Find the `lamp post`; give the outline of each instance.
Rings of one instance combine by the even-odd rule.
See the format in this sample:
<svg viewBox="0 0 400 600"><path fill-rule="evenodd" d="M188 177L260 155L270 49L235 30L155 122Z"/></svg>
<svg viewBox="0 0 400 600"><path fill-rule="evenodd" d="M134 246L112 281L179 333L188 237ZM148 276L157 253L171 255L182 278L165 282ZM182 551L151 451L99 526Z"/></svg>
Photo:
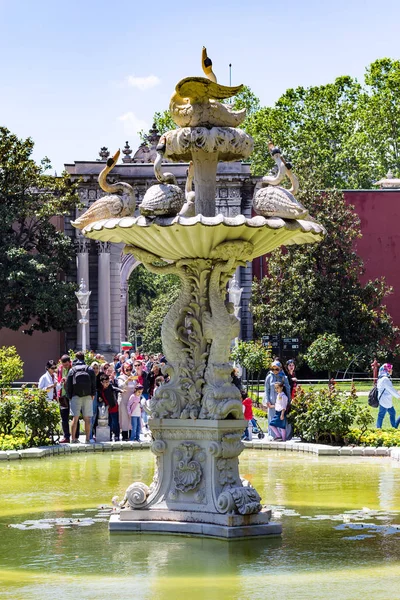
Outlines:
<svg viewBox="0 0 400 600"><path fill-rule="evenodd" d="M82 327L82 351L86 353L86 326L89 322L86 317L89 311L88 305L91 292L92 291L88 291L84 279L82 279L78 290L75 294L78 300L77 309L79 313L80 318L79 323Z"/></svg>

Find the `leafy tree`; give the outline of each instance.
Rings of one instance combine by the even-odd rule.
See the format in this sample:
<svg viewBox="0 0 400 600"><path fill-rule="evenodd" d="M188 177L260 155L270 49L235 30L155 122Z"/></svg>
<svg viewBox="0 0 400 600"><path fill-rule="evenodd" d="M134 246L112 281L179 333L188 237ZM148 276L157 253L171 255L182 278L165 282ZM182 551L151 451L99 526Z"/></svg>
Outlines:
<svg viewBox="0 0 400 600"><path fill-rule="evenodd" d="M180 279L174 275L154 275L160 278L160 293L154 302L151 310L148 314L145 321L145 327L143 331L143 347L149 352L162 352L161 328L163 320L168 311L179 295L181 287Z"/></svg>
<svg viewBox="0 0 400 600"><path fill-rule="evenodd" d="M133 337L135 332L142 335L145 325L146 318L150 311L155 300L160 292L159 288L160 276L151 273L144 268L143 265L139 265L132 273L129 279L129 292L128 296L129 300L128 318L129 324L129 339Z"/></svg>
<svg viewBox="0 0 400 600"><path fill-rule="evenodd" d="M304 358L308 365L315 371L328 371L328 378L330 381L332 371L339 370L340 368L344 368L349 359L347 354L339 337L334 334L324 334L317 337L315 341L310 345Z"/></svg>
<svg viewBox="0 0 400 600"><path fill-rule="evenodd" d="M67 214L78 204L77 195L66 174L59 179L45 174L50 167L49 159L43 159L40 165L36 164L31 157L34 145L31 139L21 140L4 127L0 127L0 254L2 258L0 262L0 328L7 327L16 330L25 325L25 333L31 334L35 331L63 330L74 323L76 285L66 282L64 276L71 267L74 251L72 241L57 226L57 218Z"/></svg>
<svg viewBox="0 0 400 600"><path fill-rule="evenodd" d="M247 381L252 380L256 375L257 387L256 397L258 404L259 392L259 383L261 375L261 372L269 367L272 361L271 349L262 345L261 341L239 341L237 345L232 349L231 356L232 360L239 363L242 367L246 369L247 375Z"/></svg>
<svg viewBox="0 0 400 600"><path fill-rule="evenodd" d="M143 347L150 352L162 352L161 335L161 326L164 317L173 303L179 295L180 285L180 279L174 275L160 275L152 273L146 270L143 265L139 265L133 272L129 280L129 336L132 337L135 332L142 335Z"/></svg>
<svg viewBox="0 0 400 600"><path fill-rule="evenodd" d="M269 275L258 282L253 282L252 308L256 335L260 338L264 333L281 334L285 336L300 336L305 347L310 345L319 334L334 333L340 337L348 353L360 357L358 362L372 359L375 351L381 358L383 352L398 352L399 330L394 326L383 303L385 296L392 291L382 279L360 283L360 278L364 271L363 262L354 249L354 244L361 234L359 219L352 207L346 204L342 193L333 190L322 193L311 189L299 194L299 199L309 208L310 212L328 231L321 243L279 248L270 254L268 265Z"/></svg>
<svg viewBox="0 0 400 600"><path fill-rule="evenodd" d="M255 150L252 157L253 171L257 174L265 174L274 164L269 156L267 144L270 138L296 166L297 172L307 179L311 178L319 188L334 187L370 187L372 174L366 161L361 147L356 153L352 144L352 137L356 129L358 117L358 103L362 87L350 77L344 76L336 79L334 83L307 88L288 89L278 100L273 108L266 107L253 113L247 122L247 131L253 136L255 143Z"/></svg>
<svg viewBox="0 0 400 600"><path fill-rule="evenodd" d="M372 175L383 176L390 169L400 176L400 61L385 58L374 61L366 70L364 93L360 96L359 105L359 125L353 140L358 148L365 148L369 149L368 160L368 167Z"/></svg>

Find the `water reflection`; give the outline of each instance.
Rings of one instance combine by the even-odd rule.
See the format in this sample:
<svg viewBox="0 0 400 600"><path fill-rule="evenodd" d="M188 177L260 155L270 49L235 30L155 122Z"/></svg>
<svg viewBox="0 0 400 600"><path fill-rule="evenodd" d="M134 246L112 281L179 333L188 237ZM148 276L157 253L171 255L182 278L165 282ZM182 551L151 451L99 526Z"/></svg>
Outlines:
<svg viewBox="0 0 400 600"><path fill-rule="evenodd" d="M264 502L296 510L299 514L282 511L283 537L237 542L155 535L109 535L106 523L96 522L89 527L64 528L56 525L50 530L21 531L7 527L8 523L20 523L27 519L62 518L81 513L94 518L97 513L90 510L106 503L117 493L121 496L133 480L152 481L153 458L149 451L123 453L75 455L67 458L0 465L0 491L3 501L0 522L0 579L7 582L1 597L32 599L91 597L97 600L116 598L171 600L182 594L190 600L213 600L282 599L282 588L290 591L290 597L327 600L367 598L370 590L374 588L374 600L387 599L400 584L400 539L397 535L383 536L378 532L374 537L354 541L344 539L350 532L335 528L338 523L329 519L346 510L359 510L364 506L374 509L400 511L400 470L397 463L380 459L336 458L256 451L244 453L241 459L241 473L262 492ZM400 515L392 514L387 522L400 523ZM302 518L318 515L327 517L313 520Z"/></svg>

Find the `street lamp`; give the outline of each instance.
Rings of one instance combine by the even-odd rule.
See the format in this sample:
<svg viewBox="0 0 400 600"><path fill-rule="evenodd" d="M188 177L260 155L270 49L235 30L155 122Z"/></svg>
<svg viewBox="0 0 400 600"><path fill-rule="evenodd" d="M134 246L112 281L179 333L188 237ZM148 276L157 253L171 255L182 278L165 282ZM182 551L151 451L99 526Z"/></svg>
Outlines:
<svg viewBox="0 0 400 600"><path fill-rule="evenodd" d="M78 290L75 294L78 300L77 309L79 313L80 318L79 323L82 327L82 351L86 353L86 326L89 322L86 317L89 311L88 305L91 292L92 291L88 291L84 279L82 279Z"/></svg>

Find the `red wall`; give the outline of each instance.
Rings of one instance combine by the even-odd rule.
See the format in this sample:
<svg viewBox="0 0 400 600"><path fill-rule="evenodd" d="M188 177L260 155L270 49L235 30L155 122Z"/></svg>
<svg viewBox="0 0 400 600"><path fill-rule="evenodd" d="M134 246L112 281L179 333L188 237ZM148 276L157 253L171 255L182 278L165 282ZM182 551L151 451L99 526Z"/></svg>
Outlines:
<svg viewBox="0 0 400 600"><path fill-rule="evenodd" d="M45 364L49 359L58 360L63 352L63 334L56 331L51 331L47 333L36 332L31 336L23 334L21 331L13 331L9 329L3 328L0 331L0 346L15 346L24 363L24 373L22 381L34 382L38 382L39 378L45 371Z"/></svg>
<svg viewBox="0 0 400 600"><path fill-rule="evenodd" d="M386 306L396 325L400 326L400 190L347 190L344 192L346 201L354 207L361 220L361 226L362 238L356 242L357 252L364 262L365 274L361 279L365 281L384 276L388 285L393 286L393 293L385 299ZM266 275L266 257L253 260L253 275L258 277Z"/></svg>

